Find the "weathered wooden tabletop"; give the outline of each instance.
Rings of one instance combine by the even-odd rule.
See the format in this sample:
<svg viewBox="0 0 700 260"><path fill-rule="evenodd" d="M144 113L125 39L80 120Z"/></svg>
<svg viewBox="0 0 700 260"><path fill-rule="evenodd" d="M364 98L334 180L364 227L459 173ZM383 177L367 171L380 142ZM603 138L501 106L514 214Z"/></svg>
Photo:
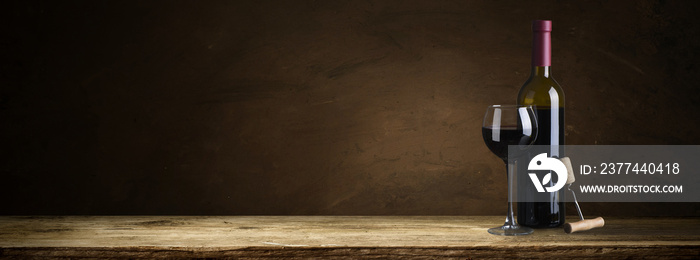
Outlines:
<svg viewBox="0 0 700 260"><path fill-rule="evenodd" d="M405 258L509 258L514 257L537 258L563 257L574 258L700 258L700 218L607 218L605 227L579 233L565 234L561 228L538 230L532 235L517 237L504 237L487 234L486 229L503 224L504 217L466 216L373 216L369 217L351 216L5 216L0 218L0 258L57 257L79 258L83 257L108 258L191 258L212 257L217 258L238 257L265 258L269 257L376 258L396 257Z"/></svg>

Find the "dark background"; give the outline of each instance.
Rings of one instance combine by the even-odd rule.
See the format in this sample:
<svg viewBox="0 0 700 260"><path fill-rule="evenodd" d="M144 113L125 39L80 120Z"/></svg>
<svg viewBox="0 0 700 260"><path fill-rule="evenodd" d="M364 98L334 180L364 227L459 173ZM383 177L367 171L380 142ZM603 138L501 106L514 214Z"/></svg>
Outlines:
<svg viewBox="0 0 700 260"><path fill-rule="evenodd" d="M700 44L700 5L695 1L407 1L12 1L3 3L0 43L0 196L2 214L195 214L504 215L506 194L504 166L483 144L480 128L484 110L489 104L512 103L530 71L531 19L553 19L553 74L565 90L567 143L580 145L700 144L700 72L697 63ZM700 215L698 203L584 203L585 215Z"/></svg>

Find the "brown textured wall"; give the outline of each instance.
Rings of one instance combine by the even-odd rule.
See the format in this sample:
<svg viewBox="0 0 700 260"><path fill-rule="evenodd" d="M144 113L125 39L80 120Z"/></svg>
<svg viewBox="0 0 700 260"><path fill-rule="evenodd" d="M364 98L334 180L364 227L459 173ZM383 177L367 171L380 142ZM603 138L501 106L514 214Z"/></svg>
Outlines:
<svg viewBox="0 0 700 260"><path fill-rule="evenodd" d="M698 55L700 44L700 7L695 1L370 1L15 1L1 11L9 21L3 23L0 106L1 214L442 214L499 215L505 213L505 175L502 162L489 152L481 139L480 124L486 105L513 102L520 86L529 73L531 19L553 19L553 73L566 92L568 144L700 144L700 101ZM597 215L700 215L698 204L592 204L585 205L584 212Z"/></svg>

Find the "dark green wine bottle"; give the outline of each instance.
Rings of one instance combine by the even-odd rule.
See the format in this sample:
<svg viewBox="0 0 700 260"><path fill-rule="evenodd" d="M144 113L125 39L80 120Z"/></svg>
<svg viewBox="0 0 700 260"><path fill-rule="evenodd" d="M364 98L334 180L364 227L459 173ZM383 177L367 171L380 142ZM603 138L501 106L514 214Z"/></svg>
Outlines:
<svg viewBox="0 0 700 260"><path fill-rule="evenodd" d="M563 90L551 75L551 40L552 22L548 20L535 20L532 25L533 35L532 64L531 75L519 91L517 103L521 105L533 105L536 113L538 126L538 135L534 145L549 145L548 157L564 158L563 146L565 142L565 128L564 119L565 103ZM564 189L554 192L538 193L530 178L526 178L527 162L518 162L518 196L524 196L524 198L518 198L517 211L517 221L521 225L537 228L543 228L558 227L565 223ZM552 179L545 187L554 186Z"/></svg>

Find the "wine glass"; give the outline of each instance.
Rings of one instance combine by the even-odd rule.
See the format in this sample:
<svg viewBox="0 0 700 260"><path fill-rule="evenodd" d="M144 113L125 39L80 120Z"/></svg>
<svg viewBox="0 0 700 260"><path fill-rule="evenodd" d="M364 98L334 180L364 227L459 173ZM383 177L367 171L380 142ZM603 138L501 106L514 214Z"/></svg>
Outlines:
<svg viewBox="0 0 700 260"><path fill-rule="evenodd" d="M513 157L509 161L508 154L508 145L514 145L517 147L516 152L522 153L535 141L537 134L537 120L532 106L504 105L491 105L487 109L482 126L482 134L485 142L491 151L502 159L506 166L508 185L508 212L504 225L499 227L490 228L488 232L495 235L512 236L531 234L534 230L528 227L519 226L516 222L513 216L513 191L512 187L515 167Z"/></svg>

